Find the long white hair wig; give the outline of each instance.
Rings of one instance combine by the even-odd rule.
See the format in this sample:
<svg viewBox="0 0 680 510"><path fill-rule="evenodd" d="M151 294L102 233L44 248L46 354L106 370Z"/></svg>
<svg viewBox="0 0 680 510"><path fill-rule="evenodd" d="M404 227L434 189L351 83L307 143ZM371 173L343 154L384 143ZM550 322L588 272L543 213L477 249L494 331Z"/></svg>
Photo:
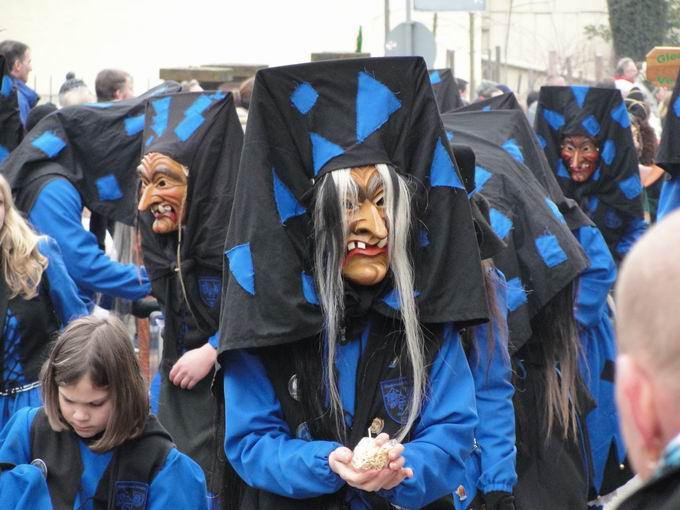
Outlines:
<svg viewBox="0 0 680 510"><path fill-rule="evenodd" d="M344 280L341 272L348 235L348 205L356 205L358 201L358 187L351 175L351 168L331 171L319 182L314 209L315 275L321 309L324 315L326 340L325 353L326 357L325 376L330 398L330 411L339 433L344 435L345 425L340 397L335 378L335 355L337 343L340 339L344 322ZM412 195L405 179L385 164L375 164L381 178L384 191L385 215L388 232L388 254L390 271L398 296L408 355L411 367L412 389L406 420L402 419L402 427L395 439L402 441L417 419L425 396L426 378L423 334L419 323L414 293L414 271L409 249L412 222L411 211Z"/></svg>

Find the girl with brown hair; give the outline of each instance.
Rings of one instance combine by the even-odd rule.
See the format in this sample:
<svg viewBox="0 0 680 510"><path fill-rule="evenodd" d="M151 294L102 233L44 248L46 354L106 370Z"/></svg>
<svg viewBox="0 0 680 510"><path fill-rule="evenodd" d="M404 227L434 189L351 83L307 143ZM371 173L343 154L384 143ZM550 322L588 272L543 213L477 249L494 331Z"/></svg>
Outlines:
<svg viewBox="0 0 680 510"><path fill-rule="evenodd" d="M45 407L24 409L17 413L0 435L0 462L40 465L45 473L53 507L86 509L101 508L159 509L164 508L207 509L207 497L204 475L198 465L175 448L170 437L154 416L150 416L147 390L129 335L121 322L112 316L100 318L89 316L74 320L60 336L41 372Z"/></svg>

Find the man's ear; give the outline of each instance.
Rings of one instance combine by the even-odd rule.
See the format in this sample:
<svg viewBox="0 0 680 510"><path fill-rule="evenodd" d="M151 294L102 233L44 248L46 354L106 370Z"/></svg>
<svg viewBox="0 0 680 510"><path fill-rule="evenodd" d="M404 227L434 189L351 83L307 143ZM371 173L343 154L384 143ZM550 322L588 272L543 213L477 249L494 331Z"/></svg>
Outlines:
<svg viewBox="0 0 680 510"><path fill-rule="evenodd" d="M651 458L657 458L660 453L662 428L656 412L654 387L646 372L634 357L626 354L618 355L616 373L616 383L619 387L617 392L619 396L619 404L628 406L630 419L637 432L640 444ZM625 398L625 402L620 401Z"/></svg>

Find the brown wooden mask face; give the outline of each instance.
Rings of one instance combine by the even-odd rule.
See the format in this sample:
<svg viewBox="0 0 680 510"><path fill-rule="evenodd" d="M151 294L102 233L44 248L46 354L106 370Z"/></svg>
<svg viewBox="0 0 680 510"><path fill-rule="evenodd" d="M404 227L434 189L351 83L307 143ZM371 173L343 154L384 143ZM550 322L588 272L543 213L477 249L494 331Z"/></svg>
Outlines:
<svg viewBox="0 0 680 510"><path fill-rule="evenodd" d="M188 171L186 167L173 159L159 153L150 153L144 156L138 169L138 173L141 180L140 197L138 207L140 211L150 210L154 217L152 228L156 234L165 234L177 230L184 219L186 201L188 185Z"/></svg>
<svg viewBox="0 0 680 510"><path fill-rule="evenodd" d="M561 145L561 156L574 182L584 182L588 180L596 169L599 158L599 149L596 142L592 138L582 135L568 135L563 138Z"/></svg>

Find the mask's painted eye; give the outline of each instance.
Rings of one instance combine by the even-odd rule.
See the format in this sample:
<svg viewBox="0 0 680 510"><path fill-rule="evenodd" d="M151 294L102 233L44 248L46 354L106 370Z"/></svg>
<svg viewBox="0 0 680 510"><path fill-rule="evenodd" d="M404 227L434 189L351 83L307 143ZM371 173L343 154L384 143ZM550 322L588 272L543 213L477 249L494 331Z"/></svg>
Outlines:
<svg viewBox="0 0 680 510"><path fill-rule="evenodd" d="M383 194L380 194L374 201L375 205L378 207L383 208L385 205L385 199Z"/></svg>
<svg viewBox="0 0 680 510"><path fill-rule="evenodd" d="M356 205L353 201L349 200L345 200L344 205L345 208L347 212L353 212L356 207Z"/></svg>

